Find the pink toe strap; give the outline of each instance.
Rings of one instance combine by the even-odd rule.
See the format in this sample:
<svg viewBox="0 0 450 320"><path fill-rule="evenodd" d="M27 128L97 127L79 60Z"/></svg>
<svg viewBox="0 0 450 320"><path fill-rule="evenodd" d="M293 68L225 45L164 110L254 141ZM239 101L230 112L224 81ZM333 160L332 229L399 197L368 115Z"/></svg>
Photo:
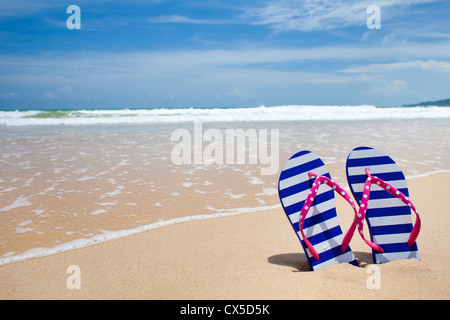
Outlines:
<svg viewBox="0 0 450 320"><path fill-rule="evenodd" d="M353 233L355 227L358 226L358 229L361 236L368 245L380 253L384 253L384 250L378 245L365 239L363 233L363 223L367 210L369 200L371 184L375 184L388 192L399 199L408 206L415 212L416 216L416 221L407 243L408 248L412 246L415 242L417 238L420 231L421 226L421 222L420 217L415 207L409 199L402 193L390 184L379 178L371 175L369 169L365 170L367 177L366 181L364 185L364 189L358 212L350 229L347 233L345 239L349 234L353 227Z"/></svg>
<svg viewBox="0 0 450 320"><path fill-rule="evenodd" d="M303 230L303 224L307 214L313 203L318 191L319 186L323 183L327 185L334 190L339 194L352 206L356 216L356 207L353 201L346 191L335 182L329 178L324 176L320 176L312 172L307 173L311 177L316 177L311 188L310 192L307 197L304 204L299 217L299 228L303 239L311 254L317 262L319 260L319 256L317 252L309 241L306 237ZM345 249L341 252L345 252L346 247Z"/></svg>

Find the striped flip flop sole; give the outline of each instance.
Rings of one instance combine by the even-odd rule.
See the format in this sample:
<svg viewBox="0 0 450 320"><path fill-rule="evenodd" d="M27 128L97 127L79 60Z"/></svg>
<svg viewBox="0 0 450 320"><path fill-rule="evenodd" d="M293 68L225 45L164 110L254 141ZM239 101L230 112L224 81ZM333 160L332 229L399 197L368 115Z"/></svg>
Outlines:
<svg viewBox="0 0 450 320"><path fill-rule="evenodd" d="M316 197L308 213L303 225L305 237L310 241L319 256L318 262L313 258L302 237L299 227L299 216L308 195L312 186L313 180L309 177L308 172L312 172L330 178L330 175L322 160L309 151L302 151L292 156L285 165L280 175L278 188L280 200L283 208L289 220L306 253L307 258L313 270L318 270L330 265L342 263L350 263L358 267L358 264L349 246L344 253L341 253L341 246L343 238L343 234L337 218L334 197L334 190L327 185L321 185L319 189Z"/></svg>
<svg viewBox="0 0 450 320"><path fill-rule="evenodd" d="M408 249L407 242L413 227L411 215L411 209L400 200L386 191L376 185L371 185L370 193L366 216L371 239L375 243L379 245L384 249L385 253L380 253L373 250L373 259L375 263L383 263L396 260L414 258L419 259L417 244L415 243ZM353 150L348 156L346 166L348 184L356 201L360 204L366 179L365 169L369 169L371 174L381 179L390 184L401 192L406 196L409 197L406 181L403 173L393 159L381 152L375 149L367 147L360 147Z"/></svg>

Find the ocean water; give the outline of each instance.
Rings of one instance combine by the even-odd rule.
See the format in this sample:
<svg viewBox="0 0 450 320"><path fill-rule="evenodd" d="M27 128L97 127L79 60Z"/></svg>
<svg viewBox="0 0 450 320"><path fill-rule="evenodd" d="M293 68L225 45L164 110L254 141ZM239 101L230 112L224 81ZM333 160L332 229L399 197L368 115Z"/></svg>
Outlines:
<svg viewBox="0 0 450 320"><path fill-rule="evenodd" d="M280 207L277 192L278 175L287 159L294 153L301 150L311 150L323 159L334 179L345 185L345 159L353 148L363 145L375 147L392 156L409 178L450 170L450 107L380 108L372 106L281 106L277 107L234 108L135 109L112 110L66 110L0 111L0 264L67 251L173 224L271 209ZM243 163L229 163L224 145L222 163L196 162L175 165L172 158L174 149L179 142L172 139L173 133L181 129L192 137L192 160L196 151L205 152L212 140L200 140L200 150L195 150L195 127L201 124L201 139L208 130L225 139L227 130L238 129L256 133L256 139L261 141L263 133L279 132L278 146L268 146L269 151L275 154L277 170L271 175L262 175L260 168L268 165L248 155ZM249 153L250 139L245 148ZM238 145L231 152L237 152Z"/></svg>

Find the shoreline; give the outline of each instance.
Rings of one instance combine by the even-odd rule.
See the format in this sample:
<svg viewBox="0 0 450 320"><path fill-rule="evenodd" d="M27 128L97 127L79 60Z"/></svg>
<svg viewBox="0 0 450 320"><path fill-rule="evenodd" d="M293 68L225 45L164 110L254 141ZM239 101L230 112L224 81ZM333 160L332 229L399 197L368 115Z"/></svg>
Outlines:
<svg viewBox="0 0 450 320"><path fill-rule="evenodd" d="M355 234L350 245L361 266L340 265L329 267L317 272L310 272L304 253L281 208L277 208L226 217L180 223L80 249L68 251L44 257L14 262L0 266L0 299L338 299L450 299L448 274L450 267L448 217L442 214L446 209L445 200L448 196L448 172L408 179L409 195L421 214L423 225L418 241L420 260L403 260L375 266L381 268L381 288L376 290L367 289L368 267L372 265L370 248ZM340 224L343 230L347 230L353 220L351 209L337 196L336 202ZM68 267L74 265L79 266L81 273L81 290L68 290Z"/></svg>
<svg viewBox="0 0 450 320"><path fill-rule="evenodd" d="M164 221L156 222L134 228L115 231L107 231L103 234L97 235L90 238L81 238L49 248L34 248L20 254L8 256L8 253L0 257L0 266L12 263L38 258L44 257L61 253L85 248L107 242L118 240L145 232L178 224L183 223L221 218L230 216L276 209L282 208L280 204L258 207L228 209L224 212L209 214L202 214L180 217ZM406 176L407 181L414 179L426 177L441 173L450 173L450 170L438 170L428 173ZM348 185L343 188L349 190Z"/></svg>
<svg viewBox="0 0 450 320"><path fill-rule="evenodd" d="M107 231L103 234L94 236L88 239L82 238L50 248L37 248L31 249L23 253L16 255L6 256L0 257L0 267L12 263L54 255L65 252L86 248L100 244L122 239L136 235L156 229L167 227L178 224L226 217L256 212L271 210L277 208L281 208L281 204L263 207L247 208L239 208L227 210L229 212L209 214L201 214L176 218L165 221L161 221L141 226L135 228L116 231Z"/></svg>

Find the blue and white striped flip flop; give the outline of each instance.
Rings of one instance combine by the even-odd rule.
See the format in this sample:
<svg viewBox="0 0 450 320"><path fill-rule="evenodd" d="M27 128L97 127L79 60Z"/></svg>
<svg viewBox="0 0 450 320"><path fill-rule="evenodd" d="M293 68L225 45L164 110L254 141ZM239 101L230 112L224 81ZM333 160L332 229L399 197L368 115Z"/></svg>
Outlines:
<svg viewBox="0 0 450 320"><path fill-rule="evenodd" d="M418 249L415 241L420 230L420 218L412 202L408 199L409 195L404 174L392 158L377 150L367 147L360 147L353 150L349 155L346 163L347 179L352 193L360 207L358 213L359 218L355 216L354 226L356 224L363 239L362 225L364 218L366 218L372 242L382 249L373 249L373 261L378 264L396 260L414 258L419 259ZM414 227L412 223L411 208L416 214L416 221Z"/></svg>
<svg viewBox="0 0 450 320"><path fill-rule="evenodd" d="M302 151L292 156L285 165L280 175L278 188L281 204L288 218L306 253L307 259L313 270L318 270L330 265L342 263L350 263L359 266L349 246L342 253L342 246L343 234L337 218L334 196L334 190L346 198L356 211L355 206L350 197L338 184L331 180L330 175L322 160L309 151Z"/></svg>

